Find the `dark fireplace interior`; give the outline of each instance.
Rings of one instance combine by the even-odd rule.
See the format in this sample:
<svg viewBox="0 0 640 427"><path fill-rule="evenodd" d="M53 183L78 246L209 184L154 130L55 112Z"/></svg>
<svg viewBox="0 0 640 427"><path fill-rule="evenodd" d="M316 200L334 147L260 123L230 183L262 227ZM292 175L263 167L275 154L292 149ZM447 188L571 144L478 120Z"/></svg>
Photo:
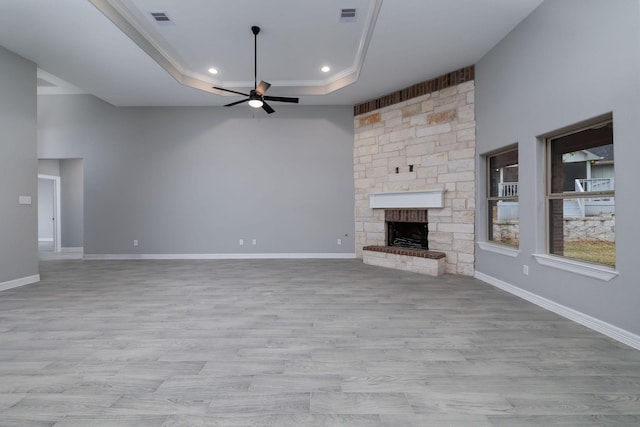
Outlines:
<svg viewBox="0 0 640 427"><path fill-rule="evenodd" d="M428 229L427 210L394 209L385 211L385 218L387 229L387 246L428 250Z"/></svg>
<svg viewBox="0 0 640 427"><path fill-rule="evenodd" d="M387 240L388 246L421 249L428 249L428 224L424 223L404 222L387 222Z"/></svg>

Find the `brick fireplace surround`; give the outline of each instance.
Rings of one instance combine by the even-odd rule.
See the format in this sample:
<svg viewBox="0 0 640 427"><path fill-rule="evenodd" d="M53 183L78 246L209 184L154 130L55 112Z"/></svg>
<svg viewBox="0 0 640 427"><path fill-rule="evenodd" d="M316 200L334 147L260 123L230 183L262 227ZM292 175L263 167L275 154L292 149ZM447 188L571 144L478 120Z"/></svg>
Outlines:
<svg viewBox="0 0 640 427"><path fill-rule="evenodd" d="M475 145L475 131L473 67L467 67L428 82L424 82L396 93L355 107L354 174L355 191L356 255L367 263L432 275L447 273L474 275ZM414 206L409 208L428 209L428 231L429 251L387 247L386 240L385 209L370 208L370 194L412 192L421 190L444 190L444 207ZM391 206L400 210L408 206Z"/></svg>

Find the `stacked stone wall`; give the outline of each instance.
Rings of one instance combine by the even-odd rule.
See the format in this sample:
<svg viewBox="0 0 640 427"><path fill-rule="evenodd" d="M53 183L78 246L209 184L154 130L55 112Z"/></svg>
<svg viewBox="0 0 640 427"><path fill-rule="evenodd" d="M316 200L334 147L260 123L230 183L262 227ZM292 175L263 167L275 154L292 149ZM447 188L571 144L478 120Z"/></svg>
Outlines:
<svg viewBox="0 0 640 427"><path fill-rule="evenodd" d="M474 81L468 81L355 117L354 166L356 237L356 255L361 259L363 255L362 247L369 245L385 245L385 233L384 210L369 208L369 193L444 189L444 208L433 208L428 210L429 234L429 249L446 253L446 272L468 275L474 274L474 246L475 174L475 124Z"/></svg>
<svg viewBox="0 0 640 427"><path fill-rule="evenodd" d="M601 240L602 241L615 242L615 214L603 214L605 215L569 218L564 218L564 237L565 241Z"/></svg>
<svg viewBox="0 0 640 427"><path fill-rule="evenodd" d="M615 214L604 214L598 216L576 217L571 217L563 218L563 241L584 241L595 240L611 242L615 242ZM494 221L493 234L493 241L510 240L519 240L519 220Z"/></svg>

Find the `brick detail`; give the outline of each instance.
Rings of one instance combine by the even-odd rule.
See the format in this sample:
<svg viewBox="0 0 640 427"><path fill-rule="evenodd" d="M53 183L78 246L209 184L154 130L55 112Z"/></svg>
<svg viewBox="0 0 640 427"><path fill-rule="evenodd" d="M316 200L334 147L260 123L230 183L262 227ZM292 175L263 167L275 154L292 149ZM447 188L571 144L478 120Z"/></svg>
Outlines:
<svg viewBox="0 0 640 427"><path fill-rule="evenodd" d="M399 255L411 256L430 259L439 259L446 258L446 254L443 252L432 251L423 249L405 248L400 247L384 246L372 246L374 245L362 247L364 251L370 251L387 253Z"/></svg>
<svg viewBox="0 0 640 427"><path fill-rule="evenodd" d="M399 209L386 209L385 212L385 221L390 222L403 222L424 223L428 223L428 210Z"/></svg>
<svg viewBox="0 0 640 427"><path fill-rule="evenodd" d="M437 91L464 83L475 79L475 67L472 65L443 75L431 80L425 81L370 101L365 102L354 106L354 116L365 114L369 112L408 100Z"/></svg>
<svg viewBox="0 0 640 427"><path fill-rule="evenodd" d="M562 199L550 200L550 218L551 216L549 235L550 253L557 255L564 256L564 204ZM561 192L563 187L564 177L564 171L562 158L563 154L563 150L561 150L560 144L553 144L551 152L551 164L553 168L552 172L552 191Z"/></svg>

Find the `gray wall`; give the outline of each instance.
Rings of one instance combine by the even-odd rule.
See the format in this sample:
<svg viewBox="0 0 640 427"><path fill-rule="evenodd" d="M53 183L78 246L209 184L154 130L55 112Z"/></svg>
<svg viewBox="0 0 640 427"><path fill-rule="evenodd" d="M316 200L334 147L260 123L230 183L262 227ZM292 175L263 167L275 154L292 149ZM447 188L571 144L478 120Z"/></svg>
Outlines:
<svg viewBox="0 0 640 427"><path fill-rule="evenodd" d="M83 184L84 180L83 163L83 159L60 159L61 193L61 246L64 248L72 247L74 248L83 247L84 221L83 211L84 207L84 201Z"/></svg>
<svg viewBox="0 0 640 427"><path fill-rule="evenodd" d="M176 108L117 108L88 95L44 96L39 98L39 157L44 158L82 158L84 162L84 246L86 254L127 254L322 253L354 253L353 180L352 164L353 118L351 107L314 107L277 105L277 113L270 116L242 105L235 108L212 107ZM239 239L245 239L245 246L238 246ZM133 247L133 239L139 240L139 247ZM252 238L257 240L257 246L250 245Z"/></svg>
<svg viewBox="0 0 640 427"><path fill-rule="evenodd" d="M636 334L640 334L640 281L637 266L637 246L640 241L638 183L640 179L638 164L640 157L640 63L639 0L547 0L476 65L477 148L480 154L517 142L519 146L520 166L520 253L515 258L477 249L476 270L493 277ZM613 113L616 186L616 245L618 278L606 282L537 264L531 254L545 252L544 172L543 147L539 136L609 112ZM476 227L481 240L486 239L487 220L484 205L479 203ZM484 164L479 160L477 188L479 201L485 198ZM523 275L523 265L529 265L529 276Z"/></svg>
<svg viewBox="0 0 640 427"><path fill-rule="evenodd" d="M41 174L55 176L60 176L60 161L57 159L38 159L38 173Z"/></svg>
<svg viewBox="0 0 640 427"><path fill-rule="evenodd" d="M37 122L36 65L0 47L0 170L2 174L0 181L0 256L0 283L30 277L38 274L37 213ZM20 195L32 196L32 205L18 205L18 199Z"/></svg>

